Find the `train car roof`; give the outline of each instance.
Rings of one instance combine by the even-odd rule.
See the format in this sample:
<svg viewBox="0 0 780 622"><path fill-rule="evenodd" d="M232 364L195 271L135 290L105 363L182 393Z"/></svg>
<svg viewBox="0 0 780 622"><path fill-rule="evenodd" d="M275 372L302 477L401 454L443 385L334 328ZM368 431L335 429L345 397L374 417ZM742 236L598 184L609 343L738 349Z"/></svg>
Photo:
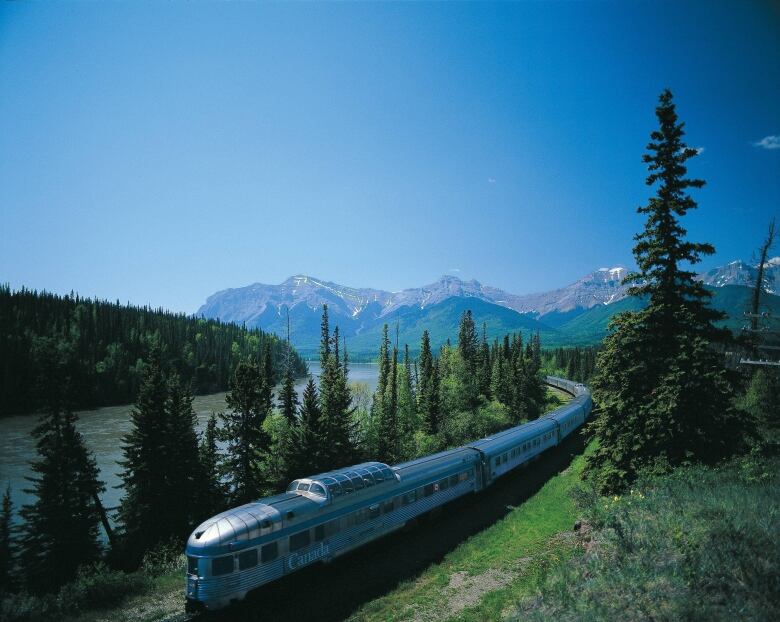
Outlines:
<svg viewBox="0 0 780 622"><path fill-rule="evenodd" d="M496 451L501 452L525 440L555 429L555 425L554 421L543 418L542 418L511 428L469 444L469 446L487 453L491 453Z"/></svg>
<svg viewBox="0 0 780 622"><path fill-rule="evenodd" d="M437 473L452 470L459 466L470 466L479 460L479 454L469 447L463 446L423 457L396 465L392 468L400 476L402 484L414 483L420 478L433 476Z"/></svg>

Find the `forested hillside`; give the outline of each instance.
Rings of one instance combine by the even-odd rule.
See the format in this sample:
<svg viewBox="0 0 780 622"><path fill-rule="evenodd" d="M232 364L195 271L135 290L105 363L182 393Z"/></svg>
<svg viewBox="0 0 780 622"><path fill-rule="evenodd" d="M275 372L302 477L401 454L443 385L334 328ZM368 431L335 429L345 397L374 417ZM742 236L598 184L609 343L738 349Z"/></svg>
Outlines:
<svg viewBox="0 0 780 622"><path fill-rule="evenodd" d="M64 296L27 290L13 291L7 286L0 286L0 416L16 413L32 412L36 409L37 355L45 348L54 346L60 355L68 360L74 409L133 402L137 395L142 371L152 343L159 339L164 367L178 373L183 381L192 383L193 393L206 393L226 389L229 375L240 358L258 358L265 340L270 340L274 367L278 371L286 357L286 344L275 336L256 329L249 330L237 325L189 317L183 314L81 298L76 295ZM304 375L307 366L294 350L290 356L294 375Z"/></svg>

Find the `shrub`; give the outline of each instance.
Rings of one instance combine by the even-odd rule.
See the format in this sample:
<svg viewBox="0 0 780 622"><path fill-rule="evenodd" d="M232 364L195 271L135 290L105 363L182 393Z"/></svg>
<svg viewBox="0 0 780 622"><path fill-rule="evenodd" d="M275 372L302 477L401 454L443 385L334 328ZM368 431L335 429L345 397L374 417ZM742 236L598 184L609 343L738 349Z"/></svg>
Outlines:
<svg viewBox="0 0 780 622"><path fill-rule="evenodd" d="M575 499L592 530L576 561L555 567L544 579L536 596L522 603L515 613L517 618L569 620L762 620L774 618L780 597L780 543L775 535L780 532L780 481L777 461L762 461L753 455L717 468L695 466L680 468L667 475L641 473L633 490L622 496L600 497L586 484L575 492Z"/></svg>
<svg viewBox="0 0 780 622"><path fill-rule="evenodd" d="M101 562L81 568L75 580L62 587L57 597L58 607L62 612L69 613L91 609L108 607L116 604L129 595L140 593L148 587L149 582L147 577L140 573L127 573L109 568L105 563Z"/></svg>

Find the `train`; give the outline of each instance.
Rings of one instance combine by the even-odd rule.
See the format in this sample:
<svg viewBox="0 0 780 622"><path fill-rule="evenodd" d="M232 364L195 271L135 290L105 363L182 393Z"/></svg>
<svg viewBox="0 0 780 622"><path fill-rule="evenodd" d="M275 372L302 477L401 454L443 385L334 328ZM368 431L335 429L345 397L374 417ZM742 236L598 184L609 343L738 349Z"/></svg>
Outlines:
<svg viewBox="0 0 780 622"><path fill-rule="evenodd" d="M546 383L572 395L571 401L537 419L465 445L392 466L378 462L367 462L294 480L284 493L260 499L213 516L197 527L186 542L186 611L216 610L244 599L248 592L312 564L326 562L401 528L420 516L463 496L480 492L507 473L529 463L545 451L558 445L588 419L593 408L591 394L584 385L548 375Z"/></svg>

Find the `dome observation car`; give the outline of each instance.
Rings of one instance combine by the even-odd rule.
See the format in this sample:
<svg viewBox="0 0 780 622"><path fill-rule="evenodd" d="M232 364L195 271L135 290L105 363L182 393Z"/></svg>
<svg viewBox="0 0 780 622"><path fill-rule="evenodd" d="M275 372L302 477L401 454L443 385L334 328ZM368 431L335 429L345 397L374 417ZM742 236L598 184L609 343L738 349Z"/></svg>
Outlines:
<svg viewBox="0 0 780 622"><path fill-rule="evenodd" d="M400 481L400 476L386 464L378 462L367 462L341 469L294 480L287 488L287 492L302 495L312 500L321 502L326 501L332 502L348 496L353 499L356 494L363 495L370 489L376 486Z"/></svg>

